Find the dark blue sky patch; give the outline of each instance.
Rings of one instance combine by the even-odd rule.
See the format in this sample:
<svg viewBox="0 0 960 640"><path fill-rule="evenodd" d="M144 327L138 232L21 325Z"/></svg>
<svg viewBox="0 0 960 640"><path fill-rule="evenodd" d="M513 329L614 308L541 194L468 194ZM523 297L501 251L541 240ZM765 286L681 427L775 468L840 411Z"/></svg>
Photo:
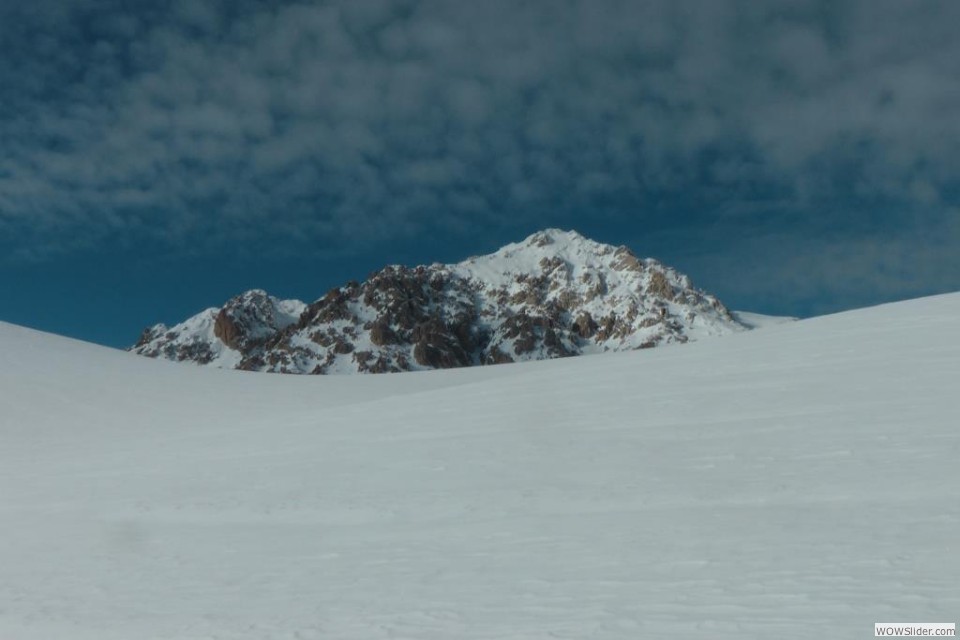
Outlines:
<svg viewBox="0 0 960 640"><path fill-rule="evenodd" d="M959 287L960 85L954 80L960 5L944 0L909 5L892 0L666 1L591 0L464 3L406 0L367 2L172 2L165 6L84 0L37 0L0 7L0 318L121 345L151 321L172 321L253 286L307 299L389 262L451 261L493 249L542 227L562 226L663 259L735 307L800 316ZM60 314L62 300L83 312Z"/></svg>

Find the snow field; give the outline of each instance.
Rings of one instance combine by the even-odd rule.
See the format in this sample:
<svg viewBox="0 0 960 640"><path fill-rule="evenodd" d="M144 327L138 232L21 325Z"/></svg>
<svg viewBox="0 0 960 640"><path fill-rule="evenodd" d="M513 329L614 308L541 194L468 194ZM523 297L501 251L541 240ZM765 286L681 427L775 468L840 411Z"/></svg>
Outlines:
<svg viewBox="0 0 960 640"><path fill-rule="evenodd" d="M221 371L160 362L0 324L4 361L0 387L0 639L403 639L842 638L870 637L873 622L885 620L955 622L960 611L958 526L960 522L960 343L956 340L960 295L947 295L793 323L702 342L653 350L492 367L383 376L300 377Z"/></svg>

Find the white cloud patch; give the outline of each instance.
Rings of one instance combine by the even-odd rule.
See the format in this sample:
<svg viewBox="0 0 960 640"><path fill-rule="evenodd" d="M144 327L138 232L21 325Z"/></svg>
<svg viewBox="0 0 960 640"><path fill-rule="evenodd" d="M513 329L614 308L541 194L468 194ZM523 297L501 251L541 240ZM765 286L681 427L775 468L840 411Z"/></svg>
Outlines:
<svg viewBox="0 0 960 640"><path fill-rule="evenodd" d="M916 240L931 222L922 211L942 211L957 194L960 87L955 81L960 3L933 0L923 3L875 0L745 2L716 0L655 1L597 0L455 3L432 0L383 0L359 2L173 2L168 10L131 8L127 3L41 0L0 10L3 55L0 64L0 227L10 243L36 254L116 239L153 238L187 250L261 239L298 248L316 241L370 243L439 228L463 235L484 228L549 224L583 215L655 226L696 206L699 220L750 225L785 207L816 228L823 224L822 202L844 203L846 220L863 220L866 202L911 212L909 238Z"/></svg>

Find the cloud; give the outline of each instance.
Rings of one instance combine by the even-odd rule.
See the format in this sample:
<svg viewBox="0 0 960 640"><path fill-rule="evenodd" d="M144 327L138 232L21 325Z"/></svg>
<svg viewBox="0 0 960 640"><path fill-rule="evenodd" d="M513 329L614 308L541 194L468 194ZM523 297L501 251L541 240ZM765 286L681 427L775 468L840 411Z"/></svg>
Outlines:
<svg viewBox="0 0 960 640"><path fill-rule="evenodd" d="M0 242L37 255L105 242L149 240L186 250L263 244L298 250L322 242L360 247L428 232L475 233L481 230L568 223L584 216L654 229L684 225L688 219L746 229L781 223L804 234L829 226L855 233L882 209L888 222L870 237L888 238L903 215L919 230L953 202L957 193L960 86L953 80L960 43L954 36L960 5L946 1L907 3L892 0L720 1L535 0L452 3L436 0L382 0L362 2L174 2L169 11L117 2L38 0L0 9L0 136L5 144L0 166Z"/></svg>

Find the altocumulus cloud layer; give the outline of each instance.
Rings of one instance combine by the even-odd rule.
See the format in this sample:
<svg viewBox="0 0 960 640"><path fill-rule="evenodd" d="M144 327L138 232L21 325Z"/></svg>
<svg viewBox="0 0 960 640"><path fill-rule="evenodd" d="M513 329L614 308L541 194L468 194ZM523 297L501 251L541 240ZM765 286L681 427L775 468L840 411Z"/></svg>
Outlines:
<svg viewBox="0 0 960 640"><path fill-rule="evenodd" d="M105 0L36 0L0 7L0 245L9 256L30 259L105 243L153 242L186 252L228 246L330 247L345 243L370 247L390 237L562 224L575 227L582 217L668 235L692 228L716 230L712 241L750 254L729 272L754 286L822 288L842 270L860 285L910 291L921 280L934 288L957 283L960 99L955 62L960 59L960 4L951 0L724 1L720 0L552 0L289 2L262 1L135 3Z"/></svg>

